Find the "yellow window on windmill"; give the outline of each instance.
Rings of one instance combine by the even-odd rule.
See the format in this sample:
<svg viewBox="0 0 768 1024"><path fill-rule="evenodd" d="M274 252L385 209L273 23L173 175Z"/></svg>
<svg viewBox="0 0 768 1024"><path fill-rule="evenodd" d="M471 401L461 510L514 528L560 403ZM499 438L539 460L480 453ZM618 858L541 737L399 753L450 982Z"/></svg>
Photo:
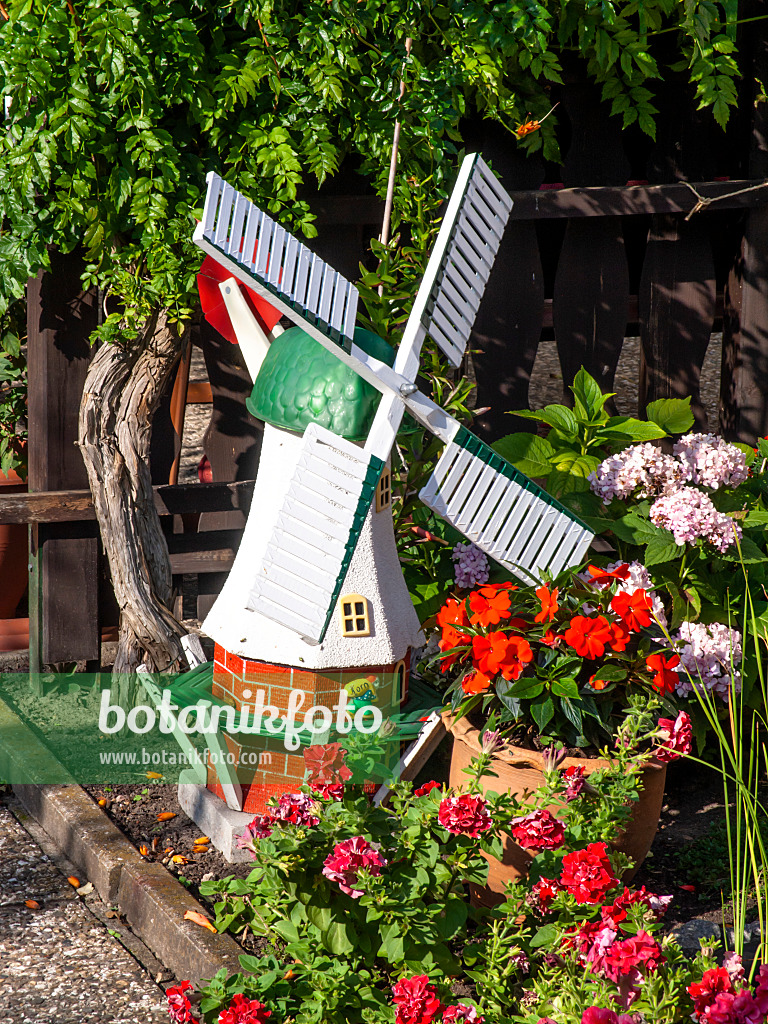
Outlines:
<svg viewBox="0 0 768 1024"><path fill-rule="evenodd" d="M340 599L341 623L341 631L343 636L354 637L370 636L370 624L369 603L366 598L358 594L347 594Z"/></svg>
<svg viewBox="0 0 768 1024"><path fill-rule="evenodd" d="M391 506L391 472L389 466L385 466L382 473L376 488L375 497L375 509L377 513L385 510Z"/></svg>

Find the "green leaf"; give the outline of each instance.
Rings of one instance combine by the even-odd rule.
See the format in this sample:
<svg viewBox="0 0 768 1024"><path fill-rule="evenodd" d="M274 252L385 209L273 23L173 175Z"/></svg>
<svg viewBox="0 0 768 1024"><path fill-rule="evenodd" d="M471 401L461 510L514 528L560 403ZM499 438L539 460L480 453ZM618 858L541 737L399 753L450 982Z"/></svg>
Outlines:
<svg viewBox="0 0 768 1024"><path fill-rule="evenodd" d="M652 538L647 545L644 560L646 565L656 564L676 561L681 559L685 550L685 546L679 546L671 538L671 533L668 539L656 537Z"/></svg>
<svg viewBox="0 0 768 1024"><path fill-rule="evenodd" d="M331 924L332 920L332 912L330 907L319 906L311 902L307 904L306 913L308 921L321 932L327 931Z"/></svg>
<svg viewBox="0 0 768 1024"><path fill-rule="evenodd" d="M543 732L546 727L552 719L554 715L554 704L551 698L547 695L543 695L530 705L530 713L540 732ZM567 701L566 697L563 702Z"/></svg>
<svg viewBox="0 0 768 1024"><path fill-rule="evenodd" d="M614 682L623 681L627 676L627 670L616 666L608 665L604 665L599 668L595 674L596 678L610 682Z"/></svg>
<svg viewBox="0 0 768 1024"><path fill-rule="evenodd" d="M646 415L648 420L652 421L669 434L682 434L690 430L694 424L694 416L690 409L691 397L683 399L660 399L649 404L646 408Z"/></svg>
<svg viewBox="0 0 768 1024"><path fill-rule="evenodd" d="M667 434L657 423L641 420L633 417L625 416L610 418L605 427L598 429L598 438L613 445L618 444L622 445L662 438Z"/></svg>
<svg viewBox="0 0 768 1024"><path fill-rule="evenodd" d="M568 435L575 437L578 435L579 425L574 413L566 406L558 404L552 404L537 413L537 418L541 421L556 429L562 433Z"/></svg>
<svg viewBox="0 0 768 1024"><path fill-rule="evenodd" d="M515 433L502 438L492 445L493 450L513 465L521 472L532 478L545 477L551 470L551 458L555 450L548 440L531 433Z"/></svg>
<svg viewBox="0 0 768 1024"><path fill-rule="evenodd" d="M575 376L571 389L576 399L581 402L591 423L599 422L607 398L612 396L604 395L596 381L582 366Z"/></svg>
<svg viewBox="0 0 768 1024"><path fill-rule="evenodd" d="M535 678L524 678L517 681L510 686L508 693L519 700L525 700L534 698L541 694L544 688L544 682Z"/></svg>
<svg viewBox="0 0 768 1024"><path fill-rule="evenodd" d="M560 929L557 924L551 923L538 929L532 938L530 944L534 948L548 947L555 948L560 935Z"/></svg>
<svg viewBox="0 0 768 1024"><path fill-rule="evenodd" d="M551 682L551 692L555 695L561 697L578 698L578 686L575 679L566 677L567 678L556 679Z"/></svg>
<svg viewBox="0 0 768 1024"><path fill-rule="evenodd" d="M391 963L399 963L404 958L404 937L402 932L401 923L394 922L380 927L379 931L381 942L377 955L385 957Z"/></svg>
<svg viewBox="0 0 768 1024"><path fill-rule="evenodd" d="M291 921L285 920L279 920L272 926L279 936L287 943L295 943L299 941L299 935L296 927Z"/></svg>
<svg viewBox="0 0 768 1024"><path fill-rule="evenodd" d="M354 948L354 944L350 941L347 926L336 920L323 935L322 939L325 946L331 953L337 956L341 956L351 952Z"/></svg>

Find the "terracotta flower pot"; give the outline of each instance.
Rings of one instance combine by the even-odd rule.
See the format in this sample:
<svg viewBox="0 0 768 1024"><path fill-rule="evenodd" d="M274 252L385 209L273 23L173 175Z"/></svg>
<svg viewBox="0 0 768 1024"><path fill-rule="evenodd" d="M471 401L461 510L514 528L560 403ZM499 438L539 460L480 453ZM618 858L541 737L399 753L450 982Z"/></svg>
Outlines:
<svg viewBox="0 0 768 1024"><path fill-rule="evenodd" d="M652 759L641 773L642 790L627 827L615 846L616 850L632 858L635 866L623 876L626 883L632 879L649 851L657 830L664 792L667 765ZM498 777L481 780L481 785L486 791L505 792L521 797L538 789L544 782L543 755L538 752L511 746L494 759L492 769ZM487 888L472 892L477 902L486 903L497 902L507 883L526 874L533 857L505 835L502 859L488 858L490 865ZM455 720L447 713L443 719L454 740L450 771L450 786L456 788L465 786L468 778L462 771L480 751L480 732L465 719ZM602 758L586 759L566 757L559 767L583 766L587 774L609 766L610 762Z"/></svg>
<svg viewBox="0 0 768 1024"><path fill-rule="evenodd" d="M26 588L28 579L28 541L26 524L0 524L0 619L12 619ZM0 493L4 494L25 492L28 487L15 472L10 471L7 475L0 473Z"/></svg>

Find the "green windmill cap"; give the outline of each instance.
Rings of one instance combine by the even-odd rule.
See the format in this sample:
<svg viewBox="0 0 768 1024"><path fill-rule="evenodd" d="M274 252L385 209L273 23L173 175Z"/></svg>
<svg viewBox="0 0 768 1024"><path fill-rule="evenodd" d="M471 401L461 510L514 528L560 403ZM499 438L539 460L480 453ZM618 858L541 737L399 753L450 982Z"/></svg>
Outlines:
<svg viewBox="0 0 768 1024"><path fill-rule="evenodd" d="M251 395L246 401L247 408L255 417L274 426L301 433L309 423L316 423L349 440L361 441L366 438L380 399L380 392L300 328L294 327L287 330L273 341L259 371ZM395 357L395 350L376 334L361 328L355 328L354 343L370 355L391 367Z"/></svg>

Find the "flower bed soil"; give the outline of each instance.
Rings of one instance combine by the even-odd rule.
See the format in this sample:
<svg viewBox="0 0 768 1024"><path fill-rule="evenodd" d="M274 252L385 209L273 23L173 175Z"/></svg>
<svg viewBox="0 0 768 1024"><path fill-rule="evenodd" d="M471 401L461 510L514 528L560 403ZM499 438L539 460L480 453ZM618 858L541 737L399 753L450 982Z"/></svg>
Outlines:
<svg viewBox="0 0 768 1024"><path fill-rule="evenodd" d="M674 898L665 921L670 928L694 918L703 918L718 924L722 922L721 894L718 887L701 885L691 879L681 865L681 857L696 844L706 844L709 829L724 819L722 782L717 772L684 763L670 766L659 830L651 851L633 884L662 895L671 894ZM195 848L195 840L202 836L201 831L179 806L175 787L147 780L146 784L105 787L85 786L86 790L95 801L106 799L105 811L137 848L146 847L149 851L145 859L161 863L205 905L208 901L198 893L201 881L232 876L244 878L253 870L251 863L229 864L212 845L203 852ZM442 782L447 780L450 744L444 743L418 778L419 784L433 777ZM246 935L243 945L250 952L261 952L267 944ZM170 813L176 815L169 820L158 821L157 814ZM185 858L184 863L171 859L177 856ZM722 870L727 877L727 859ZM729 886L724 876L725 891Z"/></svg>

